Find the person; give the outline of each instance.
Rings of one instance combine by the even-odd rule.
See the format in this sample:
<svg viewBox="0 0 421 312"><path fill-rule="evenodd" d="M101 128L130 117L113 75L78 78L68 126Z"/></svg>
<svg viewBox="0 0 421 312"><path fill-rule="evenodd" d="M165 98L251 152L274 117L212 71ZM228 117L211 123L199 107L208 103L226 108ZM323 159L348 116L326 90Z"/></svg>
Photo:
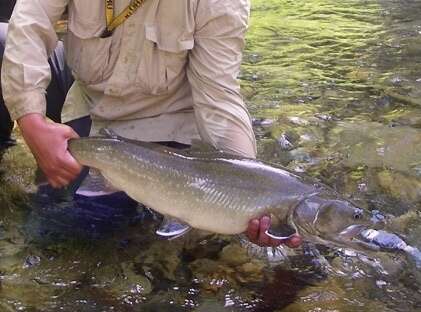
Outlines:
<svg viewBox="0 0 421 312"><path fill-rule="evenodd" d="M11 19L2 69L3 94L12 118L17 120L23 136L51 185L58 188L67 185L78 176L82 168L67 150L67 139L78 137L71 127L56 123L48 123L45 119L46 102L44 94L49 81L50 72L47 60L57 43L57 37L53 26L68 6L68 31L66 37L66 59L76 79L68 93L63 107L62 118L64 122L90 116L92 123L91 134L96 134L100 128L107 127L122 136L137 140L190 144L192 139L199 138L219 149L232 153L249 157L256 157L256 145L249 114L241 96L237 76L239 72L249 13L249 0L224 1L220 0L134 0L130 1L116 0L44 0L18 2ZM270 218L266 216L258 220L251 220L247 233L251 241L268 246L281 244L264 234L270 223ZM284 242L291 247L301 243L298 236Z"/></svg>

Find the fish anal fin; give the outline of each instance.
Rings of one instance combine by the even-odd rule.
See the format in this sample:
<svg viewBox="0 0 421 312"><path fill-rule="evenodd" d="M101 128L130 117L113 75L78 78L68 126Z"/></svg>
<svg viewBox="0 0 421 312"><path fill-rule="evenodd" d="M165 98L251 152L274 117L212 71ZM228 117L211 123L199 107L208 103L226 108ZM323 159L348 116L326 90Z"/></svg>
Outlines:
<svg viewBox="0 0 421 312"><path fill-rule="evenodd" d="M174 239L182 236L188 232L191 228L189 225L178 220L177 219L166 216L165 216L162 222L156 232L157 235L165 237L170 239Z"/></svg>

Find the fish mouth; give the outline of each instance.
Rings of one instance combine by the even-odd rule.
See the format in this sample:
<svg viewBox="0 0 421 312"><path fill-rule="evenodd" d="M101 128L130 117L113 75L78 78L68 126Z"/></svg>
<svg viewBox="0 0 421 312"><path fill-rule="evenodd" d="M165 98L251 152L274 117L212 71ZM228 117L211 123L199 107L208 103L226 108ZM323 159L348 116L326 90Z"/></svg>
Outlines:
<svg viewBox="0 0 421 312"><path fill-rule="evenodd" d="M348 240L352 240L358 237L363 231L367 229L367 227L363 225L351 225L347 227L344 230L339 233L339 237Z"/></svg>

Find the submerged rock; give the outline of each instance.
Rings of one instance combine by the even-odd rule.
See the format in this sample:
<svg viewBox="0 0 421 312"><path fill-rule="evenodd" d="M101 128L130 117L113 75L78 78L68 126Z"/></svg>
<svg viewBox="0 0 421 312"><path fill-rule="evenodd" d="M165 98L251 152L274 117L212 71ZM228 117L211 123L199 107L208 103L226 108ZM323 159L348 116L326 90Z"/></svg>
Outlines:
<svg viewBox="0 0 421 312"><path fill-rule="evenodd" d="M388 170L384 170L379 172L377 176L378 182L385 192L398 199L411 202L421 202L421 179L411 176L405 175L401 173Z"/></svg>
<svg viewBox="0 0 421 312"><path fill-rule="evenodd" d="M176 280L176 271L179 266L181 262L180 255L183 245L181 240L174 240L172 241L155 241L148 249L142 250L136 258L136 262L149 267L153 271L160 275L169 280Z"/></svg>
<svg viewBox="0 0 421 312"><path fill-rule="evenodd" d="M336 127L329 132L328 140L331 146L331 150L339 152L347 157L343 159L343 165L350 167L356 167L363 165L372 168L386 168L401 172L410 175L416 175L414 168L415 165L421 163L421 130L405 126L393 127L389 127L380 123L359 121L360 122L338 122Z"/></svg>
<svg viewBox="0 0 421 312"><path fill-rule="evenodd" d="M133 263L123 262L120 266L112 265L106 265L99 268L95 273L95 279L97 287L103 288L107 289L118 297L130 294L133 295L142 295L149 294L152 290L152 285L150 281L147 277L136 272Z"/></svg>

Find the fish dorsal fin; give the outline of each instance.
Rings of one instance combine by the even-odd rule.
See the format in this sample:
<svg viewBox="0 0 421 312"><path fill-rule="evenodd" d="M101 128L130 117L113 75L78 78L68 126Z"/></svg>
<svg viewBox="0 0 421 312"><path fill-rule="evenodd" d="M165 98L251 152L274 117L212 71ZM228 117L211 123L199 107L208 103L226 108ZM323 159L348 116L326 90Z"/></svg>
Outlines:
<svg viewBox="0 0 421 312"><path fill-rule="evenodd" d="M147 148L149 149L161 151L166 152L176 152L179 150L173 148L158 144L159 143L148 142L131 139L118 135L115 131L109 128L101 128L98 133L108 138L115 139L124 142Z"/></svg>
<svg viewBox="0 0 421 312"><path fill-rule="evenodd" d="M183 151L178 150L174 153L190 157L203 158L213 158L236 159L243 159L246 157L243 157L225 152L216 148L210 144L198 139L193 139L191 143L191 147L187 149L181 150Z"/></svg>
<svg viewBox="0 0 421 312"><path fill-rule="evenodd" d="M102 175L97 169L90 168L87 176L82 182L80 186L76 191L76 194L84 196L91 197L112 194L120 191L112 186Z"/></svg>
<svg viewBox="0 0 421 312"><path fill-rule="evenodd" d="M111 138L118 139L122 138L116 132L110 128L102 128L99 130L99 134L106 137Z"/></svg>
<svg viewBox="0 0 421 312"><path fill-rule="evenodd" d="M203 158L214 158L237 159L244 159L244 157L239 156L222 151L217 149L210 144L198 139L193 139L191 143L191 147L186 149L178 149L162 145L157 143L141 141L135 140L120 136L113 130L109 128L103 128L98 132L103 136L132 144L153 150L167 153L176 154L188 157Z"/></svg>

